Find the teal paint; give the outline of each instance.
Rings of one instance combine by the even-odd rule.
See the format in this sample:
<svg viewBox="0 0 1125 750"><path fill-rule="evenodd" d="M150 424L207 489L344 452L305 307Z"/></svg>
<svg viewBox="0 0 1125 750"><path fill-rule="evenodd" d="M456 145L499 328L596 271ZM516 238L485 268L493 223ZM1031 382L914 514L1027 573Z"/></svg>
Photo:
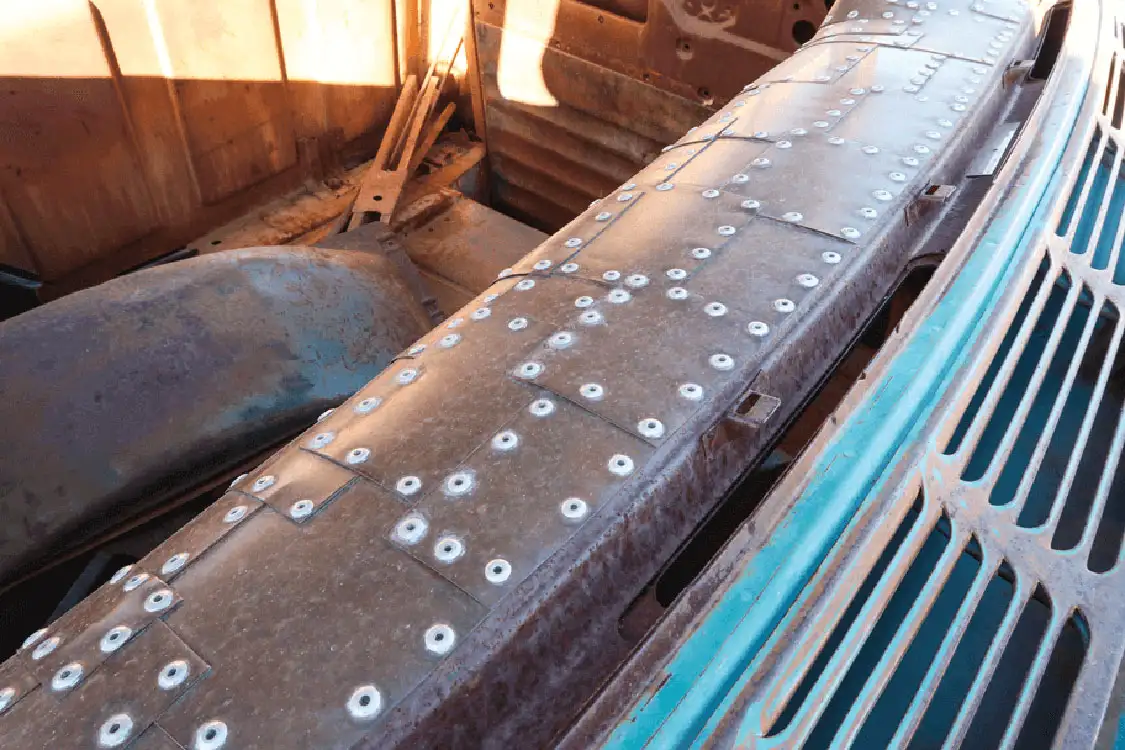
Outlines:
<svg viewBox="0 0 1125 750"><path fill-rule="evenodd" d="M945 296L903 347L864 403L858 407L821 455L808 486L767 543L733 579L722 596L653 681L657 687L641 692L642 697L606 740L605 747L627 750L697 746L712 732L750 680L763 645L772 634L779 638L787 631L787 615L802 595L810 596L807 584L868 498L882 486L884 472L918 436L939 399L968 360L985 324L1024 260L1037 249L1029 243L1044 223L1063 182L1057 168L1078 111L1063 103L1049 115L1042 155L1012 190ZM741 726L742 739L761 735L752 706ZM1082 100L1083 90L1070 103Z"/></svg>

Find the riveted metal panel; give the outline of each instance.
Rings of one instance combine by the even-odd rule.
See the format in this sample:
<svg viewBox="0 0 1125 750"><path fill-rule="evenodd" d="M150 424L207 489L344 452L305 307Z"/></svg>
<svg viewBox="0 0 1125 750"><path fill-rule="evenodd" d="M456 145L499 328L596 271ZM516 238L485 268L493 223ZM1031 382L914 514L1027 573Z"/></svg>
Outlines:
<svg viewBox="0 0 1125 750"><path fill-rule="evenodd" d="M240 492L231 491L225 494L164 542L158 549L151 552L129 570L154 571L165 580L172 581L211 547L221 541L240 524L263 507L261 501ZM239 479L235 484L242 484L245 479ZM164 552L169 549L173 550L169 555Z"/></svg>
<svg viewBox="0 0 1125 750"><path fill-rule="evenodd" d="M382 540L383 531L399 516L402 506L394 497L363 480L321 510L312 522L298 526L272 512L260 512L238 530L238 544L220 545L180 577L177 587L194 606L172 614L168 623L220 668L162 717L160 723L181 745L190 746L196 731L208 721L221 720L227 724L229 746L244 748L317 747L349 747L438 665L441 655L427 651L425 633L436 623L450 626L454 642L466 635L484 614L484 609L463 592ZM377 689L382 709L365 718L353 718L346 707L355 690L368 684Z"/></svg>
<svg viewBox="0 0 1125 750"><path fill-rule="evenodd" d="M810 46L806 54L796 55L780 63L760 79L760 83L789 82L828 83L836 81L862 60L872 49L869 44L842 43Z"/></svg>
<svg viewBox="0 0 1125 750"><path fill-rule="evenodd" d="M88 679L114 650L127 647L127 641L180 603L181 597L157 576L135 567L124 570L49 626L34 643L22 648L18 655L42 683L50 683L53 676L66 665L76 663L82 664L83 679ZM113 628L125 628L109 647L103 641ZM149 596L160 597L155 606L148 604Z"/></svg>
<svg viewBox="0 0 1125 750"><path fill-rule="evenodd" d="M14 706L24 697L39 686L39 681L20 658L10 658L4 662L0 664L0 705L4 706L0 710L0 734L4 732L5 722L5 714L11 712Z"/></svg>
<svg viewBox="0 0 1125 750"><path fill-rule="evenodd" d="M328 428L305 434L292 445L277 454L260 468L237 483L238 489L254 496L297 523L304 523L323 505L329 502L356 478L353 473L313 452L332 444L338 436Z"/></svg>
<svg viewBox="0 0 1125 750"><path fill-rule="evenodd" d="M18 703L6 718L0 717L5 750L61 750L124 746L128 737L137 736L209 671L209 665L161 621L145 629L128 645L110 656L106 666L66 693L53 693L46 684ZM123 736L127 739L115 745L100 741L104 736L114 741ZM160 680L174 666L175 678Z"/></svg>
<svg viewBox="0 0 1125 750"><path fill-rule="evenodd" d="M183 750L183 746L173 740L161 727L153 725L145 731L130 748L130 750Z"/></svg>
<svg viewBox="0 0 1125 750"><path fill-rule="evenodd" d="M423 517L430 532L420 541L407 545L392 531L390 538L427 565L484 604L493 605L530 574L626 483L627 478L651 455L651 449L578 406L544 392L465 461L460 470L471 478L471 489L454 494L447 491L431 493L406 518ZM463 554L446 563L440 547L451 536L463 544ZM541 461L545 455L553 458L547 466Z"/></svg>

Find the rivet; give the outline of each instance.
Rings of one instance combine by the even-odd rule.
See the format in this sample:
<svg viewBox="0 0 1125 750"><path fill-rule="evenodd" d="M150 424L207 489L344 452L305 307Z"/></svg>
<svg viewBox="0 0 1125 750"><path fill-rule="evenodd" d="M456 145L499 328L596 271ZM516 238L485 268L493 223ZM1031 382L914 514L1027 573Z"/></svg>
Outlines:
<svg viewBox="0 0 1125 750"><path fill-rule="evenodd" d="M172 556L165 561L161 568L161 575L169 575L182 569L189 559L189 554L185 552L180 552Z"/></svg>
<svg viewBox="0 0 1125 750"><path fill-rule="evenodd" d="M839 110L835 109L826 110L826 114L831 117L842 117L843 113Z"/></svg>
<svg viewBox="0 0 1125 750"><path fill-rule="evenodd" d="M488 582L494 585L499 585L504 583L510 578L512 571L512 566L508 561L500 558L496 558L488 562L485 566L485 577Z"/></svg>
<svg viewBox="0 0 1125 750"><path fill-rule="evenodd" d="M785 140L779 140L775 143L775 147L779 149L788 149L792 147L792 142Z"/></svg>
<svg viewBox="0 0 1125 750"><path fill-rule="evenodd" d="M174 600L173 592L169 589L165 588L152 592L146 599L143 605L144 610L151 613L160 612L169 608L172 604Z"/></svg>
<svg viewBox="0 0 1125 750"><path fill-rule="evenodd" d="M529 406L529 411L533 416L540 417L547 416L554 412L556 407L554 402L550 399L543 398L533 401Z"/></svg>
<svg viewBox="0 0 1125 750"><path fill-rule="evenodd" d="M849 93L856 96L860 96L865 94L866 90L862 88L851 88Z"/></svg>
<svg viewBox="0 0 1125 750"><path fill-rule="evenodd" d="M515 289L519 291L524 291L532 289L536 283L534 279L526 278L516 283Z"/></svg>
<svg viewBox="0 0 1125 750"><path fill-rule="evenodd" d="M704 311L708 316L715 317L720 317L726 314L727 308L722 302L711 302L704 306Z"/></svg>
<svg viewBox="0 0 1125 750"><path fill-rule="evenodd" d="M702 196L709 199L718 197L720 195L720 191L716 189L707 189L702 191Z"/></svg>
<svg viewBox="0 0 1125 750"><path fill-rule="evenodd" d="M821 128L826 128L831 124L826 121L814 121L813 123L814 127Z"/></svg>
<svg viewBox="0 0 1125 750"><path fill-rule="evenodd" d="M907 156L902 158L903 164L910 167L915 167L919 166L920 161L916 158Z"/></svg>
<svg viewBox="0 0 1125 750"><path fill-rule="evenodd" d="M776 299L773 304L774 308L779 312L784 313L790 313L795 309L795 305L791 300L784 298Z"/></svg>
<svg viewBox="0 0 1125 750"><path fill-rule="evenodd" d="M417 356L423 353L427 348L425 344L419 343L410 347L407 351L407 355L412 356Z"/></svg>
<svg viewBox="0 0 1125 750"><path fill-rule="evenodd" d="M877 154L881 151L877 146L867 145L862 148L863 153L869 155L873 155Z"/></svg>
<svg viewBox="0 0 1125 750"><path fill-rule="evenodd" d="M110 716L99 726L98 737L98 746L105 748L115 748L124 745L131 737L135 725L129 714L119 713Z"/></svg>
<svg viewBox="0 0 1125 750"><path fill-rule="evenodd" d="M759 321L751 321L747 326L748 333L757 337L765 337L769 332L769 327L766 323Z"/></svg>
<svg viewBox="0 0 1125 750"><path fill-rule="evenodd" d="M497 278L505 278L509 276L513 273L513 269L509 267L501 270L497 275Z"/></svg>
<svg viewBox="0 0 1125 750"><path fill-rule="evenodd" d="M859 237L861 233L857 228L851 227L843 227L840 231L841 236L850 239L855 239Z"/></svg>
<svg viewBox="0 0 1125 750"><path fill-rule="evenodd" d="M126 643L131 636L133 632L132 628L125 626L115 626L106 632L99 641L99 650L104 653L113 653Z"/></svg>
<svg viewBox="0 0 1125 750"><path fill-rule="evenodd" d="M370 450L362 447L357 447L349 451L345 457L345 462L350 465L356 465L364 462L370 457Z"/></svg>
<svg viewBox="0 0 1125 750"><path fill-rule="evenodd" d="M357 687L350 696L346 704L346 709L351 717L359 721L370 719L379 714L383 707L383 701L382 694L375 685L368 684Z"/></svg>
<svg viewBox="0 0 1125 750"><path fill-rule="evenodd" d="M804 136L808 134L807 129L799 127L795 127L797 128L793 128L788 132L792 135L797 136Z"/></svg>
<svg viewBox="0 0 1125 750"><path fill-rule="evenodd" d="M326 419L334 413L335 409L329 409L319 414L316 420L317 423L321 422ZM239 481L247 475L244 474L234 481L231 486Z"/></svg>
<svg viewBox="0 0 1125 750"><path fill-rule="evenodd" d="M20 649L26 649L38 643L48 632L46 628L41 628L28 635L21 644ZM116 581L111 579L110 583L114 584L120 581L128 572L133 566L126 566L115 573L113 577L118 579Z"/></svg>
<svg viewBox="0 0 1125 750"><path fill-rule="evenodd" d="M621 304L630 301L632 297L628 291L623 289L613 289L607 296L608 301L615 304Z"/></svg>
<svg viewBox="0 0 1125 750"><path fill-rule="evenodd" d="M445 480L443 484L443 491L446 495L453 496L461 496L471 492L475 484L475 478L473 472L468 470L451 473Z"/></svg>
<svg viewBox="0 0 1125 750"><path fill-rule="evenodd" d="M54 652L61 642L60 637L54 636L38 643L32 652L31 657L34 661L38 661Z"/></svg>
<svg viewBox="0 0 1125 750"><path fill-rule="evenodd" d="M968 108L963 104L956 103L951 106L951 110L958 112L964 112Z"/></svg>
<svg viewBox="0 0 1125 750"><path fill-rule="evenodd" d="M150 578L149 574L143 572L133 576L125 582L122 588L126 592L130 592L138 588L146 581Z"/></svg>
<svg viewBox="0 0 1125 750"><path fill-rule="evenodd" d="M473 311L470 315L472 319L477 321L487 319L491 314L491 309L488 307L482 307Z"/></svg>
<svg viewBox="0 0 1125 750"><path fill-rule="evenodd" d="M841 259L840 254L832 251L827 251L822 254L822 258L825 263L834 265L840 263Z"/></svg>
<svg viewBox="0 0 1125 750"><path fill-rule="evenodd" d="M415 545L424 538L428 530L428 521L418 513L412 513L399 520L395 526L391 537L396 541L407 546Z"/></svg>
<svg viewBox="0 0 1125 750"><path fill-rule="evenodd" d="M635 288L645 287L649 282L648 277L642 274L630 274L625 280L626 285Z"/></svg>
<svg viewBox="0 0 1125 750"><path fill-rule="evenodd" d="M311 515L315 507L313 501L306 499L295 501L289 508L289 514L292 519L299 520L306 518Z"/></svg>
<svg viewBox="0 0 1125 750"><path fill-rule="evenodd" d="M190 667L187 661L182 659L178 660L174 660L164 665L158 673L157 682L159 688L163 690L171 690L183 684L190 674Z"/></svg>
<svg viewBox="0 0 1125 750"><path fill-rule="evenodd" d="M743 173L736 173L731 178L731 182L738 184L745 183L749 181L749 176Z"/></svg>
<svg viewBox="0 0 1125 750"><path fill-rule="evenodd" d="M568 274L576 272L579 268L579 264L573 262L569 262L562 265L559 269L562 273L566 273Z"/></svg>
<svg viewBox="0 0 1125 750"><path fill-rule="evenodd" d="M560 331L552 335L548 340L548 344L551 348L562 349L569 347L573 342L573 334L566 331Z"/></svg>
<svg viewBox="0 0 1125 750"><path fill-rule="evenodd" d="M882 13L882 17L885 19L893 19L894 17L894 13L890 11L886 11Z"/></svg>
<svg viewBox="0 0 1125 750"><path fill-rule="evenodd" d="M593 310L588 310L579 315L579 322L585 325L595 325L603 322L603 317L600 312Z"/></svg>
<svg viewBox="0 0 1125 750"><path fill-rule="evenodd" d="M219 720L210 720L199 726L196 730L192 750L217 750L225 745L228 735L228 729L226 724Z"/></svg>
<svg viewBox="0 0 1125 750"><path fill-rule="evenodd" d="M247 506L241 505L237 505L228 510L223 518L223 522L229 524L236 523L244 518L247 514L248 510Z"/></svg>
<svg viewBox="0 0 1125 750"><path fill-rule="evenodd" d="M319 433L309 440L308 445L309 449L319 449L325 447L333 441L335 437L334 432L327 432Z"/></svg>
<svg viewBox="0 0 1125 750"><path fill-rule="evenodd" d="M889 179L896 182L906 182L906 174L899 172L892 172L888 174Z"/></svg>
<svg viewBox="0 0 1125 750"><path fill-rule="evenodd" d="M354 412L361 414L369 413L380 406L382 402L382 399L378 397L369 397L358 402L354 408Z"/></svg>
<svg viewBox="0 0 1125 750"><path fill-rule="evenodd" d="M798 275L796 280L801 287L810 288L816 287L819 283L819 279L814 275L806 273Z"/></svg>
<svg viewBox="0 0 1125 750"><path fill-rule="evenodd" d="M670 162L664 166L664 171L673 171L677 169L680 165L676 162ZM711 135L712 136L704 136L703 140L713 140L715 136Z"/></svg>
<svg viewBox="0 0 1125 750"><path fill-rule="evenodd" d="M564 518L571 521L583 519L588 513L588 506L586 502L579 498L574 497L564 500L560 505L560 511Z"/></svg>
<svg viewBox="0 0 1125 750"><path fill-rule="evenodd" d="M688 291L682 287L672 287L667 290L666 295L669 299L676 300L682 300L688 298Z"/></svg>
<svg viewBox="0 0 1125 750"><path fill-rule="evenodd" d="M419 477L412 475L408 475L400 478L396 483L396 491L405 496L409 496L418 492L422 488L422 483Z"/></svg>
<svg viewBox="0 0 1125 750"><path fill-rule="evenodd" d="M892 200L893 196L889 191L881 189L875 190L872 194L875 199L882 201L888 201Z"/></svg>
<svg viewBox="0 0 1125 750"><path fill-rule="evenodd" d="M602 222L607 221L612 217L612 213L603 211L599 213L595 216L595 220Z"/></svg>
<svg viewBox="0 0 1125 750"><path fill-rule="evenodd" d="M814 80L818 82L827 82L831 81L831 76L826 74L819 74L814 76Z"/></svg>
<svg viewBox="0 0 1125 750"><path fill-rule="evenodd" d="M932 151L929 147L923 144L914 144L913 149L916 153L924 155L928 154Z"/></svg>
<svg viewBox="0 0 1125 750"><path fill-rule="evenodd" d="M709 356L709 363L712 368L721 371L728 371L734 368L734 359L725 353L717 353Z"/></svg>
<svg viewBox="0 0 1125 750"><path fill-rule="evenodd" d="M805 217L799 212L791 211L783 214L780 218L781 220L786 222L793 223L799 222Z"/></svg>
<svg viewBox="0 0 1125 750"><path fill-rule="evenodd" d="M263 491L274 485L276 479L271 475L265 475L256 479L252 486L252 491L257 492Z"/></svg>
<svg viewBox="0 0 1125 750"><path fill-rule="evenodd" d="M736 232L736 227L729 225L722 225L717 228L717 233L722 236L733 236Z"/></svg>
<svg viewBox="0 0 1125 750"><path fill-rule="evenodd" d="M407 385L414 382L418 378L419 372L417 369L407 368L398 372L395 379L398 384L403 385Z"/></svg>
<svg viewBox="0 0 1125 750"><path fill-rule="evenodd" d="M756 210L760 209L761 205L760 201L753 199L747 199L742 202L741 205L744 208L750 210Z"/></svg>
<svg viewBox="0 0 1125 750"><path fill-rule="evenodd" d="M859 210L859 214L865 218L869 219L873 219L877 217L877 212L874 208L868 207L861 207Z"/></svg>
<svg viewBox="0 0 1125 750"><path fill-rule="evenodd" d="M526 318L518 317L510 320L507 325L510 330L515 331L521 330L527 328L528 322Z"/></svg>
<svg viewBox="0 0 1125 750"><path fill-rule="evenodd" d="M926 131L925 135L930 138L936 140L941 138L942 134L938 131L930 130L932 131Z"/></svg>
<svg viewBox="0 0 1125 750"><path fill-rule="evenodd" d="M437 655L443 655L449 653L454 647L456 640L456 634L452 627L443 623L439 623L433 625L425 631L424 638L424 642L426 650Z"/></svg>
<svg viewBox="0 0 1125 750"><path fill-rule="evenodd" d="M82 664L78 662L71 662L58 669L53 676L51 682L51 689L56 692L62 692L70 689L77 685L82 679L84 674L84 668Z"/></svg>
<svg viewBox="0 0 1125 750"><path fill-rule="evenodd" d="M509 451L515 449L518 445L519 439L517 433L511 430L503 430L492 437L491 444L494 449L500 451Z"/></svg>
<svg viewBox="0 0 1125 750"><path fill-rule="evenodd" d="M656 185L655 189L658 191L668 191L673 189L673 184L667 182L663 182Z"/></svg>
<svg viewBox="0 0 1125 750"><path fill-rule="evenodd" d="M769 139L769 131L756 131L753 133L753 137L759 139Z"/></svg>
<svg viewBox="0 0 1125 750"><path fill-rule="evenodd" d="M616 199L620 202L627 202L633 198L633 194L626 192L618 195Z"/></svg>
<svg viewBox="0 0 1125 750"><path fill-rule="evenodd" d="M686 270L678 268L671 268L666 271L665 274L669 279L676 280L681 280L686 278L687 274Z"/></svg>
<svg viewBox="0 0 1125 750"><path fill-rule="evenodd" d="M453 562L459 558L464 554L465 550L464 544L460 538L451 535L447 535L438 539L434 546L433 553L435 558L440 562L448 564Z"/></svg>
<svg viewBox="0 0 1125 750"><path fill-rule="evenodd" d="M693 401L697 401L701 399L703 395L703 391L702 387L694 383L684 383L678 387L679 394L682 398Z"/></svg>
<svg viewBox="0 0 1125 750"><path fill-rule="evenodd" d="M602 275L603 280L613 282L619 280L621 275L619 271L615 270L606 270Z"/></svg>
<svg viewBox="0 0 1125 750"><path fill-rule="evenodd" d="M631 458L623 454L615 454L608 460L607 467L610 472L618 476L627 476L633 472L634 468L634 464Z"/></svg>
<svg viewBox="0 0 1125 750"><path fill-rule="evenodd" d="M582 238L576 237L571 237L566 240L565 246L569 248L576 248L580 247L583 243Z"/></svg>
<svg viewBox="0 0 1125 750"><path fill-rule="evenodd" d="M585 383L579 389L579 393L588 400L596 401L601 400L604 396L604 388L600 384L594 383Z"/></svg>
<svg viewBox="0 0 1125 750"><path fill-rule="evenodd" d="M771 161L765 157L758 157L753 159L751 163L752 166L762 169L767 168L771 165Z"/></svg>
<svg viewBox="0 0 1125 750"><path fill-rule="evenodd" d="M885 87L880 84L875 84L870 87L870 91L874 93L880 93L884 91Z"/></svg>
<svg viewBox="0 0 1125 750"><path fill-rule="evenodd" d="M586 294L575 299L574 303L575 307L581 308L585 308L590 306L594 304L594 299Z"/></svg>
<svg viewBox="0 0 1125 750"><path fill-rule="evenodd" d="M620 189L628 191L633 190L637 187L635 183L630 182L622 185Z"/></svg>
<svg viewBox="0 0 1125 750"><path fill-rule="evenodd" d="M553 262L549 259L542 259L533 263L533 270L546 270L550 268Z"/></svg>
<svg viewBox="0 0 1125 750"><path fill-rule="evenodd" d="M485 304L490 304L494 302L499 298L500 294L495 292L489 294L484 297Z"/></svg>

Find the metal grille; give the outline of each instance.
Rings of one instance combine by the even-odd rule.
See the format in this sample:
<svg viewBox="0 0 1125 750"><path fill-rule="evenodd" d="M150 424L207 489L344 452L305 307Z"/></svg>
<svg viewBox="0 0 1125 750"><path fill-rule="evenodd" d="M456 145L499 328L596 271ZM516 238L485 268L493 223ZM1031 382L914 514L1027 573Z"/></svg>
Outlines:
<svg viewBox="0 0 1125 750"><path fill-rule="evenodd" d="M1095 735L1122 655L1122 559L1125 530L1125 472L1117 471L1125 434L1120 312L1125 296L1122 154L1122 53L1119 39L1103 72L1104 97L1087 144L1080 136L1071 146L1087 153L1050 222L1058 227L1028 259L999 319L1011 321L980 344L978 356L910 475L909 492L884 495L871 504L838 546L838 556L810 585L793 621L800 635L779 631L758 661L759 670L738 702L744 707L738 738L762 747L785 745L883 747L1045 747Z"/></svg>

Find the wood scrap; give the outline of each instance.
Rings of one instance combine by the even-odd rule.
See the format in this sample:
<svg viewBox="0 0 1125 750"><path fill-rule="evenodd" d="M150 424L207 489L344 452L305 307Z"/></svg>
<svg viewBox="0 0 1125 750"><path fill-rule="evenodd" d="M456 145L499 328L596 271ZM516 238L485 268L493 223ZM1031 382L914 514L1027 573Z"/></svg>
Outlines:
<svg viewBox="0 0 1125 750"><path fill-rule="evenodd" d="M463 33L457 40L451 52L445 55L451 31L458 26L452 21L441 46L442 52L432 62L420 86L414 75L407 78L378 151L362 181L354 202L334 226L334 230L353 229L373 219L390 224L407 184L451 118L456 108L454 104L448 104L434 117L442 90L451 72L454 61L464 42Z"/></svg>

